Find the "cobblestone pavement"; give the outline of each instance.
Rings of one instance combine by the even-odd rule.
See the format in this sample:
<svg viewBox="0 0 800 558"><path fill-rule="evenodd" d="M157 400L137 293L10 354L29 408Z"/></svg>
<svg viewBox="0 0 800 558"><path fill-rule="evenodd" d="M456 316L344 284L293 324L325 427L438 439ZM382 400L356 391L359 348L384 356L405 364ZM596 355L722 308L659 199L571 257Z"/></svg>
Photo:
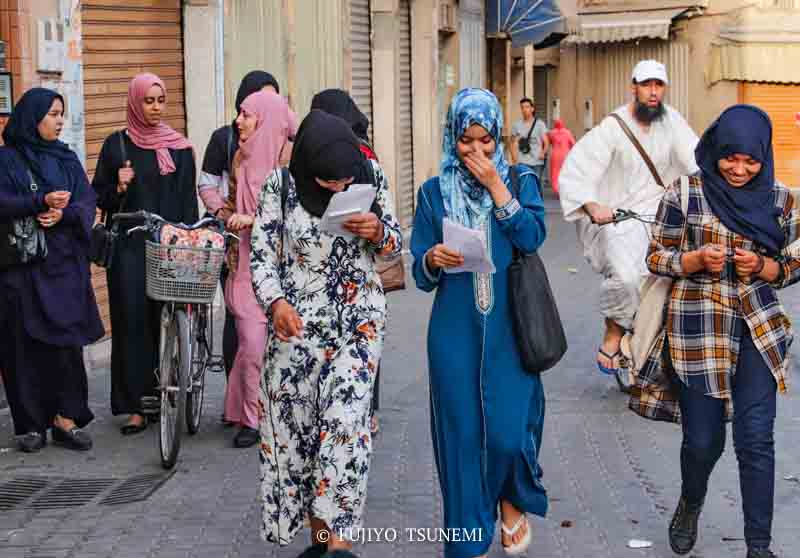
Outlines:
<svg viewBox="0 0 800 558"><path fill-rule="evenodd" d="M534 541L527 555L544 558L670 557L665 528L679 493L678 449L680 438L677 426L645 422L626 410L626 400L592 364L601 326L594 309L598 283L576 248L574 230L551 213L550 236L542 249L570 340L570 351L561 366L545 375L548 404L542 462L552 504L548 519L533 519ZM280 549L263 544L258 537L259 512L256 499L257 453L232 448L233 432L220 424L224 378L210 376L201 433L185 439L175 474L145 502L111 506L96 503L64 509L0 509L0 558L232 558L295 557L308 542L308 534L299 535L291 547ZM441 526L442 510L431 449L425 352L426 318L433 298L413 289L391 296L391 320L382 375L381 432L375 443L365 526L396 530L397 541L356 546L359 556L372 558L442 556L439 544L410 542L406 528ZM0 412L0 480L49 476L73 479L123 479L137 475L161 473L154 429L126 439L117 434L121 419L110 416L108 405L109 385L107 356L101 347L92 350L91 403L98 417L90 427L96 449L83 455L52 446L34 457L14 451L8 410ZM695 558L744 557L739 489L731 442L713 476ZM785 558L800 556L800 533L793 524L800 508L800 483L783 479L800 473L800 445L795 442L800 424L796 393L779 399L775 549ZM790 288L783 297L792 314L800 314L800 291ZM650 549L632 550L625 546L631 538L653 541ZM497 542L490 556L504 556Z"/></svg>

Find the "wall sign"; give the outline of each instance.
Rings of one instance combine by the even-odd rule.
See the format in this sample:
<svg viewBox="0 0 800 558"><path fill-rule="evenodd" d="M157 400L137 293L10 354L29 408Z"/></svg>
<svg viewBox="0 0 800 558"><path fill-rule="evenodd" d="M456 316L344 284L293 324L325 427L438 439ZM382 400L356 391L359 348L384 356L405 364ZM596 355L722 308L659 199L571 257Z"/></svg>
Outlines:
<svg viewBox="0 0 800 558"><path fill-rule="evenodd" d="M0 116L7 116L11 114L13 110L13 97L12 76L10 72L0 72Z"/></svg>

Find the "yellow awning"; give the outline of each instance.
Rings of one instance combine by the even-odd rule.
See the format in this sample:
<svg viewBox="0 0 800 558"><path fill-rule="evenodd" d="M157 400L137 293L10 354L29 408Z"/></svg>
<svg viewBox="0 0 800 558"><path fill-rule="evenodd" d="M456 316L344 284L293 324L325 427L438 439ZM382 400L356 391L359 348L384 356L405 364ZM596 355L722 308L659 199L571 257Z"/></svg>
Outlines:
<svg viewBox="0 0 800 558"><path fill-rule="evenodd" d="M711 84L724 80L740 81L784 83L800 83L800 14L794 10L767 8L749 7L734 14L721 26L718 39L713 45L706 73L707 81Z"/></svg>
<svg viewBox="0 0 800 558"><path fill-rule="evenodd" d="M672 8L672 9L600 14L580 15L577 32L567 37L563 42L579 44L621 42L645 38L668 40L673 19L686 11L686 8Z"/></svg>
<svg viewBox="0 0 800 558"><path fill-rule="evenodd" d="M706 77L710 85L723 80L786 83L800 83L800 43L740 43L728 42L713 45Z"/></svg>

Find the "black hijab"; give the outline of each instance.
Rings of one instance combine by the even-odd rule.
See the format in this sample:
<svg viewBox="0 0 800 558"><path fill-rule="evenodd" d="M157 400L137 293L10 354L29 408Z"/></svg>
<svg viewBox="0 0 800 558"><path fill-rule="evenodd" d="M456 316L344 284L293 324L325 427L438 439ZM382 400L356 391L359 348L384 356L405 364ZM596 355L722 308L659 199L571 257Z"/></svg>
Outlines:
<svg viewBox="0 0 800 558"><path fill-rule="evenodd" d="M259 91L266 86L270 85L274 87L276 93L280 93L279 89L279 85L275 77L271 74L267 72L259 70L254 70L245 75L240 84L237 94L235 104L237 116L241 109L241 105L248 96Z"/></svg>
<svg viewBox="0 0 800 558"><path fill-rule="evenodd" d="M38 126L50 110L55 99L61 100L63 106L66 107L63 97L55 91L44 88L32 88L24 94L16 105L12 114L2 134L5 145L12 147L18 151L29 166L31 171L40 179L46 179L40 158L41 155L49 155L63 161L77 161L77 156L71 151L67 145L59 140L49 141L43 139L38 132Z"/></svg>
<svg viewBox="0 0 800 558"><path fill-rule="evenodd" d="M330 114L340 117L348 123L357 137L364 141L368 141L369 118L360 110L355 102L352 98L346 91L339 89L327 89L314 96L311 106L312 110L317 109L322 110Z"/></svg>
<svg viewBox="0 0 800 558"><path fill-rule="evenodd" d="M353 176L353 184L373 182L369 161L361 154L359 141L346 121L321 110L314 109L302 122L296 136L289 168L294 181L299 202L308 213L319 218L323 215L334 193L318 184L314 178L326 180L339 180ZM373 203L371 210L380 217L382 212L377 204Z"/></svg>
<svg viewBox="0 0 800 558"><path fill-rule="evenodd" d="M748 105L736 105L724 111L717 120L706 130L695 151L696 160L702 174L704 196L715 214L727 228L751 240L771 254L778 254L786 241L778 219L781 211L775 207L775 177L772 141L772 124L767 114L759 108ZM762 164L761 172L743 187L732 187L719 171L718 161L733 154L746 154Z"/></svg>

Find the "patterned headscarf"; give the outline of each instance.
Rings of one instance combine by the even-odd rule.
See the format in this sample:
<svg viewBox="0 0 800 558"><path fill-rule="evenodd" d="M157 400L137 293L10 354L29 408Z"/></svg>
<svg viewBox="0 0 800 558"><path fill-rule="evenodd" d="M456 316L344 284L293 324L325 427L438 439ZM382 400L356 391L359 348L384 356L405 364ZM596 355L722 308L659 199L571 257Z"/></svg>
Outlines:
<svg viewBox="0 0 800 558"><path fill-rule="evenodd" d="M470 228L479 229L488 219L494 206L493 199L488 191L470 172L459 156L457 150L458 141L470 126L477 124L484 128L495 140L496 148L492 160L501 179L507 184L509 176L509 166L505 158L502 140L503 116L501 107L495 95L486 89L468 88L457 93L450 104L443 139L443 157L440 167L440 188L444 203L445 212L448 218Z"/></svg>

